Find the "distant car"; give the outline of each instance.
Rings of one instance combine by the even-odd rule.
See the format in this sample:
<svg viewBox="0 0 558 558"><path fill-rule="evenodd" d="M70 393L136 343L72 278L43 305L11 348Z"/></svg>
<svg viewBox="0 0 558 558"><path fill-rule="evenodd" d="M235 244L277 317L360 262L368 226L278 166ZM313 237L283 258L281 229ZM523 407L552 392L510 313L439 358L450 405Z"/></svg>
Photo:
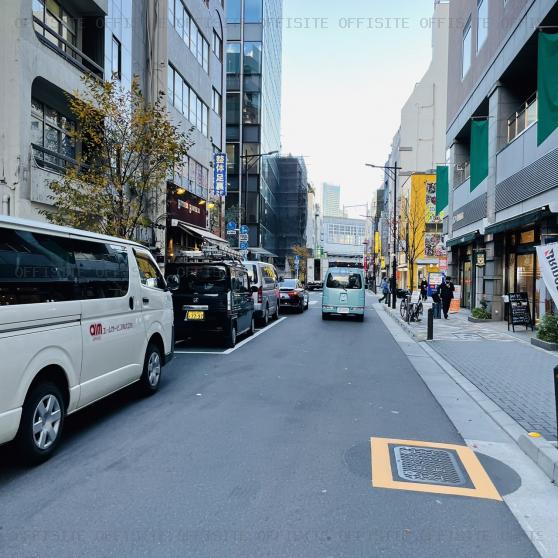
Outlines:
<svg viewBox="0 0 558 558"><path fill-rule="evenodd" d="M323 289L323 281L309 281L307 284L307 289L310 291L319 290Z"/></svg>
<svg viewBox="0 0 558 558"><path fill-rule="evenodd" d="M280 308L291 308L296 310L301 313L309 308L309 294L303 286L301 282L295 279L285 279L279 284L280 290Z"/></svg>
<svg viewBox="0 0 558 558"><path fill-rule="evenodd" d="M247 269L252 287L256 287L257 291L253 292L254 306L254 316L259 323L264 326L268 325L270 319L276 320L279 316L279 278L276 269L272 264L256 261L244 261L242 265Z"/></svg>

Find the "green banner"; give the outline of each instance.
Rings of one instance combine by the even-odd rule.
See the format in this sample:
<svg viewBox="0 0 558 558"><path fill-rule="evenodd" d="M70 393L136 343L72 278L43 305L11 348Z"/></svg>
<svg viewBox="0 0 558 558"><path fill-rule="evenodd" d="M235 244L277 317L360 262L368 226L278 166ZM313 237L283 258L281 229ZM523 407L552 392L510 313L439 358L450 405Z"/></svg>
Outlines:
<svg viewBox="0 0 558 558"><path fill-rule="evenodd" d="M449 201L449 171L448 166L437 166L436 175L436 215L439 216L448 205Z"/></svg>
<svg viewBox="0 0 558 558"><path fill-rule="evenodd" d="M558 34L551 34L540 32L539 37L538 62L538 145L541 145L558 126Z"/></svg>
<svg viewBox="0 0 558 558"><path fill-rule="evenodd" d="M470 154L471 174L470 189L471 192L479 186L488 175L488 146L489 148L488 135L489 125L487 119L472 120Z"/></svg>

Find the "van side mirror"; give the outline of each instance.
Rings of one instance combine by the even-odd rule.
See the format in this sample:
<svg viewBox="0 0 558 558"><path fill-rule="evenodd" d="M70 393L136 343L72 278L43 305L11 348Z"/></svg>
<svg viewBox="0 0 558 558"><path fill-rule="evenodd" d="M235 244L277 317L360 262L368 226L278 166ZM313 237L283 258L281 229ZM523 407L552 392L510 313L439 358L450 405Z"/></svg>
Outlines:
<svg viewBox="0 0 558 558"><path fill-rule="evenodd" d="M250 292L253 293L257 293L258 291L258 287L256 285L252 285L250 288Z"/></svg>
<svg viewBox="0 0 558 558"><path fill-rule="evenodd" d="M170 291L175 291L179 289L180 283L179 277L176 275L171 275L167 277L167 285Z"/></svg>

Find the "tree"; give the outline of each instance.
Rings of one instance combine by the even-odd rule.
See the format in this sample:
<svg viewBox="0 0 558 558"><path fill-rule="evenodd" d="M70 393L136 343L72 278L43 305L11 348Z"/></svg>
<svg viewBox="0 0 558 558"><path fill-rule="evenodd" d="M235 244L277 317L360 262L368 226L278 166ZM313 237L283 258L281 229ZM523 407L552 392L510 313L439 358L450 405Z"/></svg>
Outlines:
<svg viewBox="0 0 558 558"><path fill-rule="evenodd" d="M135 77L128 91L115 82L105 82L86 74L82 79L84 87L68 96L69 106L77 124L72 136L80 152L75 165L69 165L62 179L50 183L54 208L42 212L51 222L128 239L136 237L139 228L151 225L150 210L157 212L164 204L167 178L174 172L180 171L191 144L191 130L185 134L169 120L164 92L160 92L154 103L146 103Z"/></svg>
<svg viewBox="0 0 558 558"><path fill-rule="evenodd" d="M417 195L410 195L411 199L402 198L401 205L401 225L399 229L400 233L400 241L401 251L405 254L408 267L410 280L409 287L411 291L414 289L414 272L418 260L425 255L426 213L424 203L421 203Z"/></svg>
<svg viewBox="0 0 558 558"><path fill-rule="evenodd" d="M299 257L299 272L298 276L299 280L305 283L307 276L307 260L311 254L309 249L305 247L298 245L294 245L291 249L293 256L288 258L289 265L291 269L294 269L294 257L297 256Z"/></svg>

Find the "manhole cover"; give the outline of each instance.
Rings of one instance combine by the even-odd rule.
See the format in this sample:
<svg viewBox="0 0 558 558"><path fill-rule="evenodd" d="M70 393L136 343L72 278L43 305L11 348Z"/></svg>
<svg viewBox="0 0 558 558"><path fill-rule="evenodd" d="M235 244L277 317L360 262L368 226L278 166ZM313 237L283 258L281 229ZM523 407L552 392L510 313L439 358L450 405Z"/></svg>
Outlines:
<svg viewBox="0 0 558 558"><path fill-rule="evenodd" d="M452 451L434 448L428 448L408 446L392 446L398 475L401 479L412 482L450 486L464 486L467 481L457 458Z"/></svg>

